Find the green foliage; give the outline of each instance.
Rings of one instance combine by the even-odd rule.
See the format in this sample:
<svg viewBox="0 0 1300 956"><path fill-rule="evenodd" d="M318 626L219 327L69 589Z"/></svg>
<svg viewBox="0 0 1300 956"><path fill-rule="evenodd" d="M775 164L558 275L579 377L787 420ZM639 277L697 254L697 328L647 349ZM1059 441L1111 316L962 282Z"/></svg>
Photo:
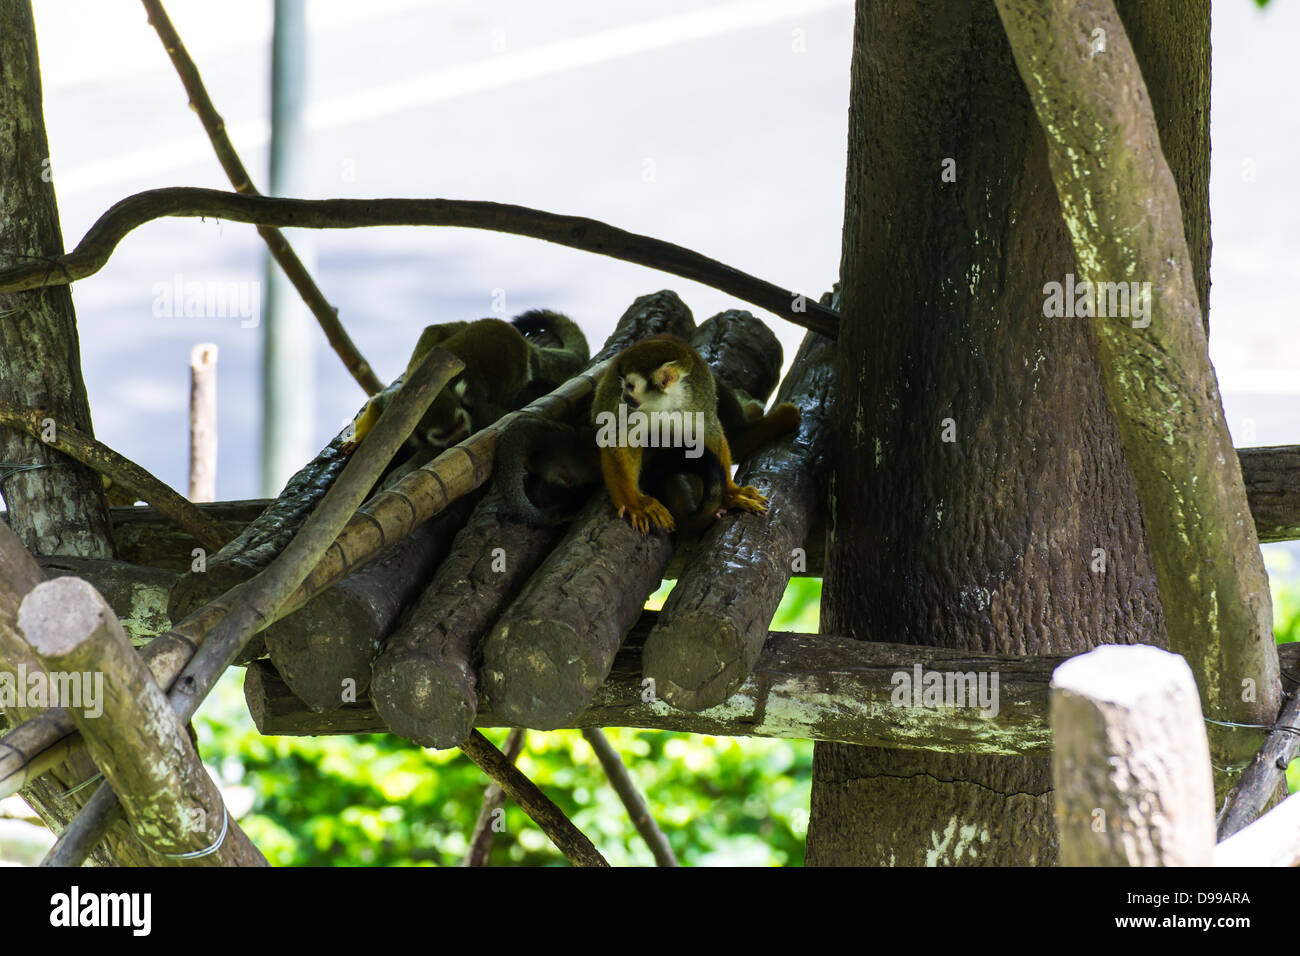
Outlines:
<svg viewBox="0 0 1300 956"><path fill-rule="evenodd" d="M1297 562L1288 550L1273 546L1264 546L1264 557L1269 576L1273 605L1274 634L1278 644L1300 641L1300 575L1297 571ZM1290 793L1300 792L1300 757L1289 763L1287 774L1287 786Z"/></svg>
<svg viewBox="0 0 1300 956"><path fill-rule="evenodd" d="M240 795L252 806L239 823L275 865L456 865L465 853L487 779L460 751L426 751L392 735L285 738L262 738L251 725L241 694L242 672L228 673L196 720L201 748L238 813ZM802 865L811 783L812 742L748 738L735 739L612 728L605 733L622 756L682 865ZM586 832L612 865L654 865L580 732L530 733L518 766ZM513 803L506 801L503 831L495 835L491 864L520 866L559 865L565 862L541 831ZM795 580L771 625L780 630L816 630L820 580ZM496 745L503 746L506 730L485 733Z"/></svg>

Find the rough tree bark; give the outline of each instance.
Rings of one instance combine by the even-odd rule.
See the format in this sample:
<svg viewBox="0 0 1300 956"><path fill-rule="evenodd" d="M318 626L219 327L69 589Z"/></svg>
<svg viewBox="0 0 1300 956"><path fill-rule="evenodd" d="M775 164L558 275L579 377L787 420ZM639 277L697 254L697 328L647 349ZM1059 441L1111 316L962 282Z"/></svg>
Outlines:
<svg viewBox="0 0 1300 956"><path fill-rule="evenodd" d="M1102 387L1086 319L1044 319L1044 284L1078 272L1048 166L1046 145L992 2L960 0L903 8L879 0L858 0L855 30L842 276L843 300L835 465L832 476L822 628L858 638L1020 654L1075 653L1103 642L1165 644L1164 622L1131 477ZM816 751L807 859L810 864L1045 864L1057 861L1049 762L1043 759L972 757L819 744ZM1199 297L1208 291L1208 86L1209 0L1130 2L1120 8L1142 64L1182 199Z"/></svg>
<svg viewBox="0 0 1300 956"><path fill-rule="evenodd" d="M39 67L31 5L28 1L0 4L0 250L0 265L15 265L64 253L43 116ZM11 517L11 526L32 554L112 558L106 502L99 476L16 429L0 428L0 475L14 464L34 464L42 467L8 474L0 483ZM55 429L65 424L92 434L90 410L81 371L76 321L69 287L63 286L0 295L0 400L43 409Z"/></svg>
<svg viewBox="0 0 1300 956"><path fill-rule="evenodd" d="M64 253L51 172L31 2L17 0L0 4L0 251L0 267L29 263ZM106 504L100 477L19 431L0 428L0 487L10 512L10 526L32 554L106 559L113 556ZM75 315L69 288L64 286L0 295L0 399L45 409L55 428L69 424L91 435L91 415L81 371ZM63 795L95 771L85 756L48 773L23 790L23 796L50 826L64 827L94 791L88 789L69 796ZM96 862L147 863L147 858L123 822L118 824L95 856ZM40 467L9 473L12 464L34 464Z"/></svg>

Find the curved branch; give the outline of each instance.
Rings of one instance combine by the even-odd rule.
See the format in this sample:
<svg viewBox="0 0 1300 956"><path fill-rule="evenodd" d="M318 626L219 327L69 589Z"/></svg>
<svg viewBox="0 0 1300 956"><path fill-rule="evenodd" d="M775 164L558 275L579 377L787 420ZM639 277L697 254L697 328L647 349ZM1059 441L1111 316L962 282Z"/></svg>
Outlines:
<svg viewBox="0 0 1300 956"><path fill-rule="evenodd" d="M840 314L809 299L682 247L619 229L597 220L556 214L521 206L469 200L425 199L350 199L308 200L248 195L190 187L173 187L146 191L123 198L102 215L71 253L0 269L0 293L70 283L93 274L103 267L120 241L135 228L154 219L166 217L212 217L258 225L299 228L353 228L371 226L449 226L488 230L535 238L653 268L724 291L805 328L835 338Z"/></svg>
<svg viewBox="0 0 1300 956"><path fill-rule="evenodd" d="M259 194L226 132L225 123L209 97L196 66L176 31L160 0L142 0L149 22L153 26L173 64L194 109L232 186L240 193L255 195ZM263 227L258 230L270 253L314 315L331 346L359 385L371 396L382 390L384 386L351 339L338 317L337 310L329 303L288 241L278 229Z"/></svg>
<svg viewBox="0 0 1300 956"><path fill-rule="evenodd" d="M68 425L53 421L40 409L22 409L0 399L0 424L20 429L95 471L107 476L116 484L128 490L151 505L191 535L210 551L215 552L231 539L220 522L202 511L142 467L93 438Z"/></svg>

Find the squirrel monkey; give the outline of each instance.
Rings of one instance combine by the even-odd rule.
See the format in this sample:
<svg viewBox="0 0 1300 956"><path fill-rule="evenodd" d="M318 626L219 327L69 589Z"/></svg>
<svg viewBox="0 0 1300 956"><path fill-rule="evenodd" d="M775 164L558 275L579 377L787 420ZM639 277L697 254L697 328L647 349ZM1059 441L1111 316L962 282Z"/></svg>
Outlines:
<svg viewBox="0 0 1300 956"><path fill-rule="evenodd" d="M508 322L494 318L430 325L423 330L404 373L408 375L433 348L442 348L464 361L465 369L434 399L414 431L412 441L440 450L455 444L513 410L552 390L586 367L590 358L586 338L573 321L561 313L533 309ZM357 417L350 446L354 448L372 428L389 400L387 396L374 396Z"/></svg>
<svg viewBox="0 0 1300 956"><path fill-rule="evenodd" d="M716 515L734 509L761 514L767 511L767 499L754 487L737 485L731 476L732 452L722 418L728 419L732 429L731 441L748 453L767 441L796 427L801 416L793 405L783 404L764 416L761 405L740 391L717 385L711 368L693 347L677 336L666 334L649 337L625 349L614 358L595 389L591 418L598 431L602 475L620 517L627 513L634 527L646 534L653 525L671 531L676 527L672 513L654 493L675 475L689 473L700 483L700 508L716 508ZM646 412L654 430L655 413L676 413L681 426L671 447L650 447L635 438L632 426L624 436L616 433L633 420L630 412ZM688 452L689 428L701 425L699 455Z"/></svg>

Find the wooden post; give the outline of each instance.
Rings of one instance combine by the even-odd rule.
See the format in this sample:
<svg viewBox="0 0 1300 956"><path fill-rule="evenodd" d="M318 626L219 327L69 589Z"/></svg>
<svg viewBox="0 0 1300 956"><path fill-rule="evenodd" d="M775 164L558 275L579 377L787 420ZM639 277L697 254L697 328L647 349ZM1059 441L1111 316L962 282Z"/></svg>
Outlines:
<svg viewBox="0 0 1300 956"><path fill-rule="evenodd" d="M265 860L228 815L219 792L191 744L182 724L105 601L89 583L67 576L38 585L21 603L18 625L49 674L61 697L69 692L78 699L60 699L83 736L96 763L120 800L133 829L143 844L171 864L218 865L267 865ZM182 862L174 855L213 848L212 852Z"/></svg>
<svg viewBox="0 0 1300 956"><path fill-rule="evenodd" d="M194 502L210 502L216 499L215 487L217 462L217 409L216 384L218 349L215 343L204 343L195 346L191 351L190 364L190 457L188 498Z"/></svg>
<svg viewBox="0 0 1300 956"><path fill-rule="evenodd" d="M1054 736L1053 780L1063 865L1156 866L1202 866L1211 864L1215 844L1214 794L1207 736L1193 674L1183 657L1146 645L1105 645L1058 666L1051 682L1050 721Z"/></svg>
<svg viewBox="0 0 1300 956"><path fill-rule="evenodd" d="M1300 867L1300 792L1292 795L1259 819L1217 845L1214 850L1213 862L1215 866L1275 866Z"/></svg>

